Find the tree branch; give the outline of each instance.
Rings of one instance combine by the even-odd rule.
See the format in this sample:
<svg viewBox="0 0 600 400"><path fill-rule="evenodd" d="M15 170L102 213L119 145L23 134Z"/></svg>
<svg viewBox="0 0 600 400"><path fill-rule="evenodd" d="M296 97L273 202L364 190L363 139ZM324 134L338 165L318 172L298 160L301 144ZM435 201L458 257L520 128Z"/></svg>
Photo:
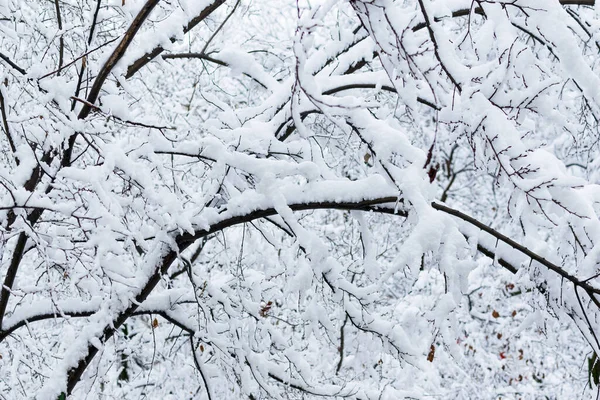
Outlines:
<svg viewBox="0 0 600 400"><path fill-rule="evenodd" d="M67 317L70 318L81 318L90 317L99 311L96 309L92 311L65 311L49 313L44 313L20 320L11 325L4 330L0 330L0 343L20 328L34 322ZM183 322L178 320L170 314L168 310L142 310L140 311L136 311L132 316L148 315L153 314L159 315L166 320L178 327L184 331L193 335L196 331Z"/></svg>
<svg viewBox="0 0 600 400"><path fill-rule="evenodd" d="M89 103L94 104L98 97L101 89L105 81L114 67L124 54L132 42L134 37L153 9L158 4L159 0L148 0L138 13L125 33L122 39L104 65L98 73L88 95L87 100ZM77 118L81 119L85 119L89 114L92 108L84 104Z"/></svg>
<svg viewBox="0 0 600 400"><path fill-rule="evenodd" d="M25 75L27 74L27 71L20 67L15 63L8 57L2 53L0 53L0 59L2 59L3 60L13 68L19 72L20 74Z"/></svg>
<svg viewBox="0 0 600 400"><path fill-rule="evenodd" d="M554 272L579 287L583 289L594 299L593 294L600 294L600 289L596 288L572 275L568 273L560 267L534 252L483 223L468 215L439 203L434 202L430 205L435 209L456 217L484 231L500 241L504 243Z"/></svg>
<svg viewBox="0 0 600 400"><path fill-rule="evenodd" d="M163 46L157 46L151 51L145 54L132 63L128 68L125 77L127 79L131 78L136 73L143 67L164 51ZM183 29L184 34L186 34L206 18L223 4L226 0L215 0L214 2L201 11L201 13L190 21ZM175 42L176 38L170 38L171 42Z"/></svg>
<svg viewBox="0 0 600 400"><path fill-rule="evenodd" d="M127 319L136 314L138 308L146 299L167 272L172 262L177 259L178 255L197 240L234 226L251 222L258 219L276 215L277 211L273 206L243 214L231 216L213 224L207 229L194 232L181 234L175 237L176 250L169 250L156 266L154 272L126 310L118 314L110 324L104 327L100 340L103 344L114 334ZM430 206L439 211L454 216L477 227L568 280L584 290L592 297L600 292L599 290L571 275L556 265L502 234L473 218L461 212L434 201ZM403 216L408 216L407 210L398 209L397 204L403 202L395 196L389 196L357 201L322 201L304 202L287 205L293 211L304 211L320 209L371 211ZM90 343L84 357L80 359L78 364L68 372L67 393L71 394L87 367L98 352L98 348ZM519 269L506 260L500 260L499 264L514 273ZM489 257L493 257L493 252L481 244L477 247L483 254Z"/></svg>
<svg viewBox="0 0 600 400"><path fill-rule="evenodd" d="M64 52L64 43L63 34L61 33L59 39L59 57L58 68L59 72L62 68ZM62 31L63 27L62 23L62 19L60 9L59 0L54 0L56 14L58 27L59 30Z"/></svg>
<svg viewBox="0 0 600 400"><path fill-rule="evenodd" d="M459 17L468 16L472 12L479 15L484 15L483 9L480 7L475 7L474 9L468 8L456 10L451 13L450 17L455 18ZM559 0L560 4L565 6L569 5L584 6L595 6L595 0ZM421 22L417 24L411 29L415 32L427 27L427 22ZM434 20L436 23L442 21L445 17L435 17Z"/></svg>
<svg viewBox="0 0 600 400"><path fill-rule="evenodd" d="M27 236L25 232L21 232L18 237L10 264L4 280L0 294L0 330L2 330L3 326L2 324L11 292L18 270L19 265L22 258L27 240Z"/></svg>
<svg viewBox="0 0 600 400"><path fill-rule="evenodd" d="M3 126L12 152L15 153L16 149L13 139L10 133L7 117L5 102L2 89L0 89L0 109L2 120ZM16 164L19 165L19 161L20 160L16 159Z"/></svg>

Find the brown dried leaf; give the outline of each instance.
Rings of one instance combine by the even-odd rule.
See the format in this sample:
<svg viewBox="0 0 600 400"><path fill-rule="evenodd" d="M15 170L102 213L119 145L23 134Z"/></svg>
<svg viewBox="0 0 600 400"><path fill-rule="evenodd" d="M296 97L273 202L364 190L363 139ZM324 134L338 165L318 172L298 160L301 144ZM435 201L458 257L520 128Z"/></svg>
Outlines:
<svg viewBox="0 0 600 400"><path fill-rule="evenodd" d="M435 346L432 344L430 348L430 350L427 356L427 359L429 362L433 362L435 354Z"/></svg>

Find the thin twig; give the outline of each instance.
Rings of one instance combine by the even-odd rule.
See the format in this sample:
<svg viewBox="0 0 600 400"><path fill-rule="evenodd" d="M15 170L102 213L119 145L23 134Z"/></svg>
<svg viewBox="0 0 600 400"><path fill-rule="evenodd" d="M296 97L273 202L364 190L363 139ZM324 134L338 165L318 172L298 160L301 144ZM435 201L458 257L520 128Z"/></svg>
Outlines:
<svg viewBox="0 0 600 400"><path fill-rule="evenodd" d="M61 70L66 68L72 65L78 61L79 60L85 58L90 54L114 42L119 39L118 37L110 40L100 45L93 49L88 51L82 55L74 59L68 63L64 65L61 69L50 72L44 75L39 78L40 80L45 78L54 74L60 73Z"/></svg>
<svg viewBox="0 0 600 400"><path fill-rule="evenodd" d="M190 335L190 341L191 349L195 366L196 366L196 368L200 374L205 386L208 399L208 400L212 400L212 392L210 389L207 378L201 364L201 362L198 358L193 340L193 335Z"/></svg>
<svg viewBox="0 0 600 400"><path fill-rule="evenodd" d="M208 39L200 52L201 53L205 53L208 47L212 41L216 36L222 29L230 18L235 12L237 8L240 3L240 0L237 0L234 6L230 12L219 26L212 34Z"/></svg>

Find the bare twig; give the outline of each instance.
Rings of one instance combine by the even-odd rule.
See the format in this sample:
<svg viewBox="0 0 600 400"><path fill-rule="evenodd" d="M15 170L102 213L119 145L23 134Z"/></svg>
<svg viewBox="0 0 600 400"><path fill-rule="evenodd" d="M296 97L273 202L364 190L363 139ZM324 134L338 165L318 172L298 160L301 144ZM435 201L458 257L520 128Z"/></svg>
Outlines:
<svg viewBox="0 0 600 400"><path fill-rule="evenodd" d="M85 58L90 54L114 42L120 38L114 38L100 45L93 49L86 52L80 56L74 59L66 64L62 66L62 68L56 70L48 73L44 75L39 78L40 80L50 76L54 74L56 74L60 73L63 69L67 68L75 63L80 60Z"/></svg>
<svg viewBox="0 0 600 400"><path fill-rule="evenodd" d="M208 47L212 41L225 25L227 22L235 12L240 3L240 0L237 0L233 8L219 26L212 34L208 39L200 52L201 53L205 53Z"/></svg>

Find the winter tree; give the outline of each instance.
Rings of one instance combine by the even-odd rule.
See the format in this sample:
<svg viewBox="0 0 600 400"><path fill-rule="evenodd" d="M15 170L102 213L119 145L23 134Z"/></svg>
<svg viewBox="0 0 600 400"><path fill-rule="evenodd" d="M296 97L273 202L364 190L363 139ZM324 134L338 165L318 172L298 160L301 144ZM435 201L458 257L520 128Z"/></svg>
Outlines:
<svg viewBox="0 0 600 400"><path fill-rule="evenodd" d="M600 185L600 8L591 0L299 0L295 1L207 0L1 0L0 5L0 399L402 399L584 398L596 396L600 375Z"/></svg>

